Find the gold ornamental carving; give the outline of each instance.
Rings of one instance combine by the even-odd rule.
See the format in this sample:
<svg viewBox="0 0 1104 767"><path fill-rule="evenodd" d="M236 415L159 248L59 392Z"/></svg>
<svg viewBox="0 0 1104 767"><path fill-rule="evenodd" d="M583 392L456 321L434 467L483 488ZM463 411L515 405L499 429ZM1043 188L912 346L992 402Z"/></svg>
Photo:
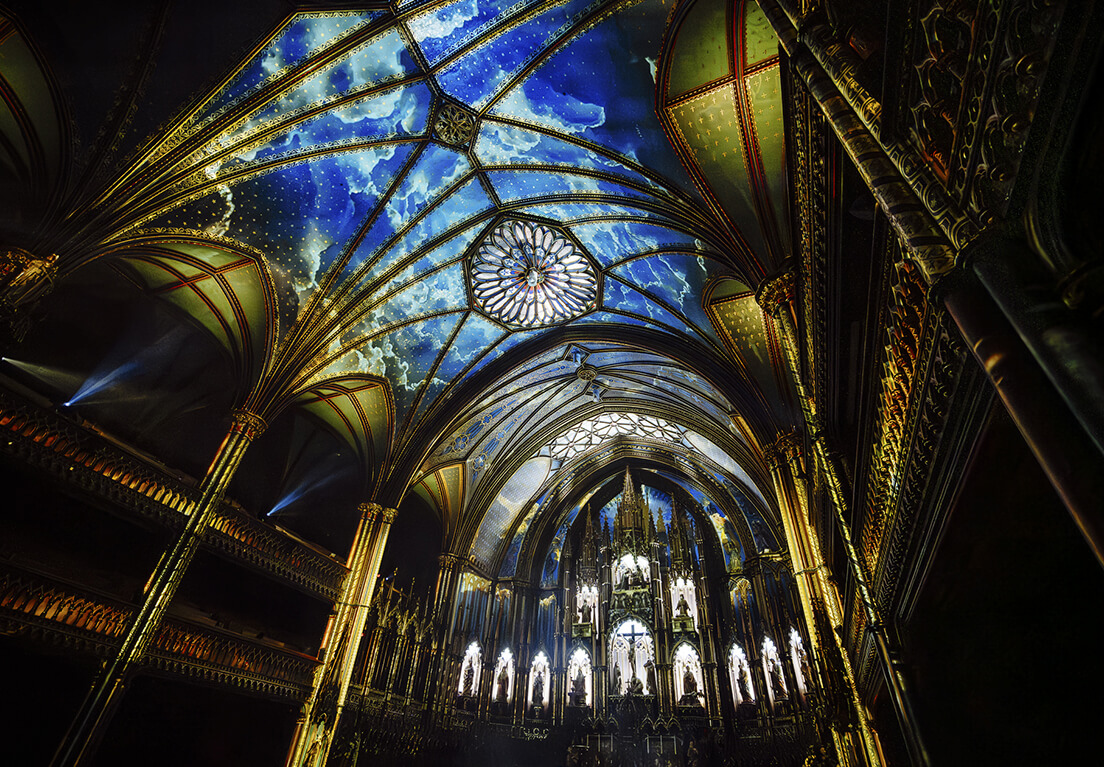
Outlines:
<svg viewBox="0 0 1104 767"><path fill-rule="evenodd" d="M235 410L232 414L232 430L241 434L251 441L263 434L267 427L267 424L263 418L249 411L243 410Z"/></svg>
<svg viewBox="0 0 1104 767"><path fill-rule="evenodd" d="M793 272L787 271L762 283L756 293L756 300L761 309L770 316L777 316L783 307L793 302L796 288L795 279Z"/></svg>

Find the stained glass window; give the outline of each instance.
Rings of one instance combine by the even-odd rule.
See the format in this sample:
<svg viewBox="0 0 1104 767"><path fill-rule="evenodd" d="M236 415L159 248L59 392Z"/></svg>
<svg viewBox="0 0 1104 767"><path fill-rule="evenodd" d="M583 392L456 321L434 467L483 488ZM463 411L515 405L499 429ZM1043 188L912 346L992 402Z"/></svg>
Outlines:
<svg viewBox="0 0 1104 767"><path fill-rule="evenodd" d="M551 457L566 461L620 435L632 436L663 440L678 444L682 442L682 432L680 428L662 419L636 413L607 413L584 421L559 436L550 445Z"/></svg>
<svg viewBox="0 0 1104 767"><path fill-rule="evenodd" d="M480 245L473 258L471 272L472 287L477 307L490 316L510 325L525 327L539 327L567 321L595 307L597 296L597 278L595 269L583 253L566 237L554 229L524 221L511 221L498 226Z"/></svg>

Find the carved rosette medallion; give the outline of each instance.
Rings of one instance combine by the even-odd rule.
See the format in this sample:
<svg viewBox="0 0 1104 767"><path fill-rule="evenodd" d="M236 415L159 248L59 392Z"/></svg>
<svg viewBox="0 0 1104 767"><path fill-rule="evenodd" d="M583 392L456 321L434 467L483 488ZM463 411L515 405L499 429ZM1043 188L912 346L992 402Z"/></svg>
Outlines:
<svg viewBox="0 0 1104 767"><path fill-rule="evenodd" d="M439 110L434 127L434 131L437 137L446 143L458 146L464 146L469 143L476 129L476 118L472 115L459 107L451 104L446 104Z"/></svg>
<svg viewBox="0 0 1104 767"><path fill-rule="evenodd" d="M551 325L572 319L595 307L597 301L598 279L595 268L584 254L571 240L553 228L524 221L509 221L497 227L479 246L472 259L470 277L476 308L493 318L509 325L531 328Z"/></svg>

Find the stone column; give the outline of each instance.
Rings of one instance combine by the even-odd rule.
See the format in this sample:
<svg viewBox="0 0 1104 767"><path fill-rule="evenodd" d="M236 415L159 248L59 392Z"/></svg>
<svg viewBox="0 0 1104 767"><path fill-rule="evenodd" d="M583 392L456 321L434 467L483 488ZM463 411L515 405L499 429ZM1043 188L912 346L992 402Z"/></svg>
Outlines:
<svg viewBox="0 0 1104 767"><path fill-rule="evenodd" d="M1104 513L1099 502L1101 484L1085 481L1085 474L1099 475L1104 449L1104 366L1100 361L1100 346L1091 329L1082 325L1051 295L1038 291L1016 251L1026 246L1001 238L1005 245L997 258L971 220L950 199L924 163L904 142L891 140L880 133L881 105L864 89L855 73L859 64L847 46L834 39L830 30L814 21L808 25L779 6L776 0L758 0L789 58L797 80L807 89L893 228L908 255L940 297L1028 443L1100 562L1104 565ZM978 316L977 294L960 275L963 261L989 293L983 313L1003 312L1008 321ZM1009 322L1015 333L1008 336L993 329ZM994 368L1021 376L1023 381L1010 381ZM986 356L978 354L977 345L985 343ZM1066 405L1053 401L1055 393ZM951 273L960 279L945 280Z"/></svg>
<svg viewBox="0 0 1104 767"><path fill-rule="evenodd" d="M823 556L816 530L810 519L800 445L795 435L787 435L778 440L768 461L777 494L796 584L810 639L810 652L821 678L819 704L825 705L824 693L832 683L842 681L858 722L863 750L869 760L872 746L874 753L879 753L876 736L871 732L862 699L858 692L854 671L843 638L843 612L839 595ZM849 736L833 723L832 734L842 764L849 764L850 750L844 743ZM843 675L842 680L833 679L826 653L831 653ZM825 624L828 630L822 633L819 627Z"/></svg>
<svg viewBox="0 0 1104 767"><path fill-rule="evenodd" d="M360 505L361 518L347 562L349 569L340 600L336 605L325 635L321 652L322 665L316 670L312 694L304 709L304 715L293 737L286 763L287 767L319 767L325 763L345 702L368 609L390 528L396 513L373 502Z"/></svg>
<svg viewBox="0 0 1104 767"><path fill-rule="evenodd" d="M874 639L890 693L913 761L918 764L930 764L930 759L923 743L906 681L899 662L899 655L891 642L870 589L863 565L853 545L848 520L848 499L844 489L843 473L835 453L830 450L820 425L815 405L804 386L796 326L791 310L794 297L794 277L790 271L763 283L757 292L756 299L765 312L774 318L777 324L784 355L815 453L817 466L828 490L837 526L867 621L867 628ZM861 715L865 749L871 764L880 764L881 757L865 720L865 715Z"/></svg>
<svg viewBox="0 0 1104 767"><path fill-rule="evenodd" d="M164 553L145 586L142 605L131 617L119 648L113 657L102 667L57 751L52 762L53 767L68 767L89 762L96 746L122 696L130 671L156 635L166 610L182 580L248 446L266 427L264 420L251 412L240 410L233 413L230 429L219 448L199 489L199 498L190 508L186 525L174 542Z"/></svg>
<svg viewBox="0 0 1104 767"><path fill-rule="evenodd" d="M435 635L436 643L430 659L426 683L428 700L436 713L443 714L451 707L456 698L459 670L452 653L454 612L456 608L456 592L464 559L455 554L448 553L439 555L439 571L432 615L433 625L430 630Z"/></svg>

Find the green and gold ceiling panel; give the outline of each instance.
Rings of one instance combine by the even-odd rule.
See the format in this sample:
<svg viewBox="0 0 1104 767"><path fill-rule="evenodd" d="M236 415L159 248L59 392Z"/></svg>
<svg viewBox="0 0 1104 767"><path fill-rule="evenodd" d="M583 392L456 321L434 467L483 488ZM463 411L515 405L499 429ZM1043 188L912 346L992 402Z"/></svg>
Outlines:
<svg viewBox="0 0 1104 767"><path fill-rule="evenodd" d="M733 280L731 285L714 291L710 301L709 310L715 324L721 331L731 352L750 376L759 382L759 389L776 412L784 413L786 400L789 390L788 380L784 375L783 361L780 356L773 327L769 325L752 292L736 292L741 286Z"/></svg>
<svg viewBox="0 0 1104 767"><path fill-rule="evenodd" d="M773 271L786 256L785 217L780 193L785 182L776 38L756 2L715 3L711 0L691 0L677 6L667 35L657 88L657 106L688 170L715 211L733 225L751 252L745 269L755 280ZM712 50L722 33L731 68L719 80L713 71L702 69L697 78L686 79L691 71L686 63L700 50ZM737 22L703 28L701 18L722 13L715 5L734 12Z"/></svg>
<svg viewBox="0 0 1104 767"><path fill-rule="evenodd" d="M739 231L752 250L761 257L767 249L755 210L754 190L750 184L747 151L742 124L732 83L727 83L669 107L667 111L696 169L709 183L709 189L717 200L721 210Z"/></svg>
<svg viewBox="0 0 1104 767"><path fill-rule="evenodd" d="M0 135L4 140L0 145L0 161L25 183L41 184L43 172L52 176L58 171L62 155L62 126L50 81L32 47L14 20L0 13Z"/></svg>
<svg viewBox="0 0 1104 767"><path fill-rule="evenodd" d="M672 63L668 78L668 96L675 98L698 88L703 84L713 82L731 75L732 69L731 50L728 33L730 22L729 14L732 6L731 0L698 0L683 19L677 35L686 41L684 45L678 40L680 54Z"/></svg>
<svg viewBox="0 0 1104 767"><path fill-rule="evenodd" d="M390 438L394 425L394 413L389 384L386 380L364 375L351 375L329 379L317 384L296 397L295 404L319 420L353 447L371 478L377 481L389 456Z"/></svg>
<svg viewBox="0 0 1104 767"><path fill-rule="evenodd" d="M778 236L782 245L789 242L789 217L783 213L788 209L786 205L786 185L783 111L778 61L776 59L745 77L744 86L754 119L754 128L767 188L766 200L770 202L771 220L779 229Z"/></svg>
<svg viewBox="0 0 1104 767"><path fill-rule="evenodd" d="M465 472L463 464L454 464L436 469L423 477L411 487L429 506L437 511L441 519L445 539L449 539L458 520L464 502Z"/></svg>
<svg viewBox="0 0 1104 767"><path fill-rule="evenodd" d="M257 374L274 336L276 328L271 281L260 259L238 252L231 252L195 242L155 238L122 251L112 264L144 289L175 305L208 331L229 351L248 381Z"/></svg>
<svg viewBox="0 0 1104 767"><path fill-rule="evenodd" d="M766 16L762 11L757 2L752 1L748 2L742 2L743 18L743 35L744 65L747 70L762 62L778 56L779 52L779 41Z"/></svg>

